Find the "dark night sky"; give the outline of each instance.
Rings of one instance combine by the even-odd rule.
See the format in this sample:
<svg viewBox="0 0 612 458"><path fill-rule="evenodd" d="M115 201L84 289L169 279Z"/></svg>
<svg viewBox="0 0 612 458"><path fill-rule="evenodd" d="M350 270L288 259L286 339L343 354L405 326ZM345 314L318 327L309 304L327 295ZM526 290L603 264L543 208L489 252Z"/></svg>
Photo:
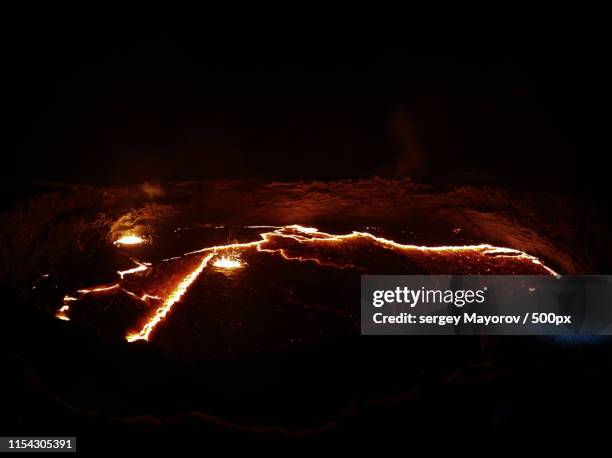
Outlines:
<svg viewBox="0 0 612 458"><path fill-rule="evenodd" d="M471 182L506 182L555 188L587 188L602 180L601 155L608 147L605 106L609 96L609 80L603 59L606 44L599 35L545 34L527 38L478 36L463 39L453 35L396 33L392 36L374 33L286 36L281 34L201 32L205 28L173 22L140 27L133 24L84 23L75 27L44 21L15 29L4 42L7 84L9 166L4 167L6 176L16 179L110 183L213 178L324 179L413 175L425 181L453 179Z"/></svg>

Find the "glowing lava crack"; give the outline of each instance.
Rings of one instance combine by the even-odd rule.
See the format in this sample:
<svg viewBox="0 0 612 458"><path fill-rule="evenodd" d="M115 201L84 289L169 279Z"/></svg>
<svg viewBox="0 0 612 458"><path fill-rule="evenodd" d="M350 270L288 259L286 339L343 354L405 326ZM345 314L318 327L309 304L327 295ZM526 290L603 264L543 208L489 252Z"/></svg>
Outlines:
<svg viewBox="0 0 612 458"><path fill-rule="evenodd" d="M143 328L137 333L131 333L126 336L126 341L131 342L138 340L148 340L151 333L154 328L159 322L163 320L174 304L180 300L183 295L204 269L208 263L214 256L214 254L209 254L203 258L198 267L182 280L176 288L164 301L161 307L158 308Z"/></svg>
<svg viewBox="0 0 612 458"><path fill-rule="evenodd" d="M506 270L522 268L532 274L558 274L535 257L521 251L487 244L460 246L447 246L431 247L402 244L364 232L354 232L343 235L335 235L319 231L315 228L292 225L278 227L260 226L275 229L260 233L260 240L209 247L172 258L179 259L202 254L195 268L180 279L166 294L158 295L146 293L138 295L123 288L121 283L127 276L152 269L153 265L135 260L136 267L118 272L120 283L78 290L79 298L68 294L56 314L59 319L68 320L71 305L86 295L104 293L119 289L150 306L152 300L157 306L141 324L140 328L129 332L126 336L127 341L149 340L157 325L167 317L176 303L180 301L192 285L210 264L217 269L232 270L244 267L240 254L249 250L280 255L283 259L291 261L312 262L318 265L342 269L355 269L362 272L368 272L357 260L347 260L339 256L332 256L330 251L339 248L358 248L369 243L408 257L440 273L455 273L442 271L443 267L435 267L437 262L445 266L444 261L452 261L458 264L454 271L460 271L471 263L485 271L476 273L514 273ZM115 245L141 243L143 239L119 239ZM488 265L500 258L503 263L495 266L495 272Z"/></svg>

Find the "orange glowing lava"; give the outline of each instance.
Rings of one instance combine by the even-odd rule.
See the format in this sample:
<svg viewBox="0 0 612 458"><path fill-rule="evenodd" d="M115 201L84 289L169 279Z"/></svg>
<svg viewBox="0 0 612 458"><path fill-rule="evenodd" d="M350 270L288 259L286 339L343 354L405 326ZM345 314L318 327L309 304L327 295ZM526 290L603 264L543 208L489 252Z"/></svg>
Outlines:
<svg viewBox="0 0 612 458"><path fill-rule="evenodd" d="M118 246L123 245L136 245L141 244L146 242L146 239L143 238L137 235L128 234L121 237L115 241L113 243Z"/></svg>
<svg viewBox="0 0 612 458"><path fill-rule="evenodd" d="M134 273L143 271L148 269L150 264L146 263L142 263L134 260L134 261L137 265L137 267L123 271L117 271L117 272L122 280L126 274L127 275Z"/></svg>
<svg viewBox="0 0 612 458"><path fill-rule="evenodd" d="M76 292L78 292L84 294L102 292L110 291L114 289L120 288L120 287L119 283L108 286L104 286L88 289L81 289Z"/></svg>
<svg viewBox="0 0 612 458"><path fill-rule="evenodd" d="M341 258L339 262L327 255L330 248L341 248L359 246L366 242L375 244L383 248L432 264L450 259L460 263L481 262L483 258L492 259L502 258L503 266L514 266L528 263L537 266L534 272L557 275L554 270L544 265L538 258L518 250L486 244L459 246L440 246L432 247L403 244L367 233L355 231L349 234L337 235L322 232L315 228L296 225L286 226L250 226L274 229L259 234L261 240L208 247L165 260L176 259L197 255L203 256L195 268L185 276L167 293L160 296L146 293L138 295L122 288L119 283L90 289L82 289L78 291L81 295L103 292L119 288L142 301L150 298L163 302L148 318L143 319L140 329L130 331L126 336L128 343L140 340L148 341L157 325L166 318L175 304L180 301L187 291L209 264L219 269L237 269L245 266L238 256L248 250L276 254L289 261L312 262L318 265L342 269L355 269L362 272L363 268ZM61 308L56 312L56 317L68 321L69 302L79 299L71 296L66 296ZM121 279L126 275L147 270L152 265L134 260L136 264L134 268L118 272ZM142 243L143 239L136 236L128 236L120 238L116 243L127 238L128 242L138 239Z"/></svg>
<svg viewBox="0 0 612 458"><path fill-rule="evenodd" d="M234 269L242 267L243 265L238 259L224 256L218 258L213 262L213 266L218 268L227 269Z"/></svg>
<svg viewBox="0 0 612 458"><path fill-rule="evenodd" d="M69 302L79 301L79 298L73 296L65 295L63 299L63 304L58 310L55 315L58 319L66 321L70 321L70 317L67 315L70 310ZM93 288L87 289L83 289L76 291L81 294L81 298L86 295L92 293L102 293L110 291L121 288L119 283L108 286L101 286Z"/></svg>
<svg viewBox="0 0 612 458"><path fill-rule="evenodd" d="M198 267L183 279L164 301L162 305L157 309L153 315L139 332L129 333L126 337L127 342L133 342L139 340L149 340L149 337L152 331L157 324L164 319L174 304L180 300L183 295L204 269L214 254L209 254L203 258Z"/></svg>

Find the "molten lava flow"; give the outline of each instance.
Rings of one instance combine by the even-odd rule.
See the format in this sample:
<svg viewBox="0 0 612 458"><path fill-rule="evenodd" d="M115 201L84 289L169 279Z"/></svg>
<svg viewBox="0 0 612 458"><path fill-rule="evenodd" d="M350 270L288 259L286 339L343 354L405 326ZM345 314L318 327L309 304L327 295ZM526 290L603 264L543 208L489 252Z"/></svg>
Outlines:
<svg viewBox="0 0 612 458"><path fill-rule="evenodd" d="M133 342L137 340L148 340L149 336L156 325L164 319L174 304L180 300L183 295L204 269L214 254L209 254L203 258L198 267L183 279L164 301L162 305L157 309L153 315L139 332L135 333L131 333L126 336L126 340L129 342Z"/></svg>
<svg viewBox="0 0 612 458"><path fill-rule="evenodd" d="M161 305L146 319L140 329L128 333L125 339L129 342L140 340L148 341L156 326L165 319L173 307L183 296L209 264L220 269L237 269L245 266L238 256L250 249L256 252L277 254L287 261L313 262L318 265L342 269L354 269L358 271L369 271L362 257L361 264L355 260L340 256L332 257L329 251L363 247L365 242L374 244L405 256L429 270L438 271L437 264L448 267L448 261L452 260L457 266L451 265L450 270L460 271L468 266L481 266L489 274L491 265L500 273L510 273L504 270L524 268L525 263L536 265L536 269L526 269L530 272L557 275L554 270L544 265L538 258L518 250L486 244L459 246L444 246L432 247L412 245L406 245L365 232L354 232L343 235L337 235L321 232L316 228L297 225L286 226L250 226L250 228L273 229L259 234L261 240L208 247L163 260L167 261L200 254L204 254L196 267L171 288L169 293L160 296L146 293L138 295L121 287L119 283L113 285L79 290L80 298L66 296L61 307L56 314L57 318L68 320L69 302L80 299L86 294L104 292L119 288L134 297L144 302L148 299L162 300ZM150 264L132 260L137 264L134 268L118 272L122 281L126 275L147 270ZM145 240L137 236L125 236L118 240L116 244L141 243ZM349 253L354 251L344 250Z"/></svg>
<svg viewBox="0 0 612 458"><path fill-rule="evenodd" d="M63 304L58 310L55 314L56 318L66 321L70 320L68 313L70 311L70 307L69 303L81 299L76 297L65 295L63 299ZM102 286L94 288L86 289L81 289L76 292L81 293L81 298L86 295L92 293L102 293L110 291L121 288L119 283L108 286Z"/></svg>
<svg viewBox="0 0 612 458"><path fill-rule="evenodd" d="M134 260L133 260L137 265L137 267L123 271L117 271L117 272L121 278L122 280L126 274L127 275L138 272L143 271L148 269L150 265L149 263L142 263L138 261Z"/></svg>
<svg viewBox="0 0 612 458"><path fill-rule="evenodd" d="M78 292L84 294L102 292L104 292L119 288L121 287L118 283L110 286L103 286L90 289L81 289L76 292Z"/></svg>
<svg viewBox="0 0 612 458"><path fill-rule="evenodd" d="M121 237L115 241L113 243L118 246L121 245L136 245L141 244L146 242L146 239L143 238L137 235L133 235L129 234Z"/></svg>
<svg viewBox="0 0 612 458"><path fill-rule="evenodd" d="M57 312L55 316L59 319L66 321L68 321L71 319L66 315L70 308L69 305L63 305Z"/></svg>
<svg viewBox="0 0 612 458"><path fill-rule="evenodd" d="M213 262L213 266L218 268L229 269L234 269L238 268L243 267L243 264L236 258L225 256L223 256L218 258Z"/></svg>

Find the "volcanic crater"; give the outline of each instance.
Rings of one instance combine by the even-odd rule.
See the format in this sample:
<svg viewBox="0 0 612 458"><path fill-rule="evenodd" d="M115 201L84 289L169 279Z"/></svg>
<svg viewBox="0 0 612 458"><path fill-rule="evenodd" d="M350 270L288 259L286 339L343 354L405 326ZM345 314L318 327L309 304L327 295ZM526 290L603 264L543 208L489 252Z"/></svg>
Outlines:
<svg viewBox="0 0 612 458"><path fill-rule="evenodd" d="M361 181L277 183L241 181L168 183L153 197L144 188L38 184L36 195L3 215L2 280L19 293L38 318L35 325L24 318L25 309L8 311L22 328L23 341L43 332L57 364L64 358L80 361L82 372L74 377L85 385L47 381L76 417L83 408L120 418L147 414L157 418L202 411L242 424L276 424L288 428L312 428L330 421L355 400L395 396L419 382L407 373L453 373L481 346L473 340L452 343L446 339L425 339L429 355L439 355L435 364L416 357L407 368L382 368L368 357L375 351L401 351L407 344L398 340L352 345L359 335L359 279L362 274L542 274L595 272L604 267L612 242L595 213L590 214L588 234L574 222L584 220L584 209L568 197L512 193L496 188L424 186L405 180L370 179ZM370 371L374 363L389 379L362 385L357 379L362 367ZM106 381L107 398L88 399L86 386L99 376ZM96 365L77 348L82 340L96 343ZM308 395L287 398L288 390L319 392L316 401ZM295 408L305 412L299 425L293 423ZM322 390L323 374L333 374L335 379ZM106 402L116 396L129 397L128 403ZM232 402L225 389L234 386ZM118 354L107 361L99 356Z"/></svg>

